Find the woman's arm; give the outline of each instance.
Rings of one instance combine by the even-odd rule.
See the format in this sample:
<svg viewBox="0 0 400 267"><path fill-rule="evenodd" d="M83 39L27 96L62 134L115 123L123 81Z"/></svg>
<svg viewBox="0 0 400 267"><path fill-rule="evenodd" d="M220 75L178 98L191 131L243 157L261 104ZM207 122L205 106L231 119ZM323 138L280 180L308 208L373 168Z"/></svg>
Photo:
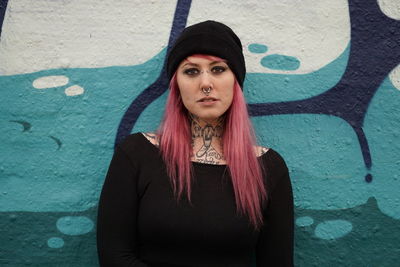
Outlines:
<svg viewBox="0 0 400 267"><path fill-rule="evenodd" d="M123 149L117 146L110 164L103 188L101 193L98 210L97 229L97 244L100 266L107 267L119 267L138 266L142 267L148 266L139 260L137 254L137 242L136 223L138 199L137 198L137 181L136 183L137 170L123 150Z"/></svg>
<svg viewBox="0 0 400 267"><path fill-rule="evenodd" d="M279 171L273 170L271 174L274 175L279 173L276 179L276 183L269 195L267 210L266 211L264 224L259 237L256 254L257 267L270 266L278 266L280 267L293 266L293 250L294 228L293 201L292 188L287 168L282 158L279 157L281 162L276 164Z"/></svg>

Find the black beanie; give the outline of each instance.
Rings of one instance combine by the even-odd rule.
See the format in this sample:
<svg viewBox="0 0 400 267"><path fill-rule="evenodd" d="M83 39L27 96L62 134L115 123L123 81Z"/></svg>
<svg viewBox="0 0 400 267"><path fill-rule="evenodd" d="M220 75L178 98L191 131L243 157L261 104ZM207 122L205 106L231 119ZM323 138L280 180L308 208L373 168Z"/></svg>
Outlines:
<svg viewBox="0 0 400 267"><path fill-rule="evenodd" d="M246 71L244 56L243 55L241 41L233 31L227 26L219 22L208 20L185 28L170 50L167 59L167 71L168 79L170 80L178 67L182 60L194 54L206 54L216 56L226 60L228 65L234 74L242 89Z"/></svg>

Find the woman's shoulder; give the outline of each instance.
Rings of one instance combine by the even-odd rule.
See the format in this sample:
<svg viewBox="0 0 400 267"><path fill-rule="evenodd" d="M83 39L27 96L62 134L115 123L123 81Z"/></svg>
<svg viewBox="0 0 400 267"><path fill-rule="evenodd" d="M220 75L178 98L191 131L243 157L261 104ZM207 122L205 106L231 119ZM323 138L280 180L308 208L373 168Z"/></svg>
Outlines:
<svg viewBox="0 0 400 267"><path fill-rule="evenodd" d="M256 156L262 159L267 160L268 163L273 163L273 165L281 165L286 163L280 153L277 152L274 148L262 146L254 146Z"/></svg>
<svg viewBox="0 0 400 267"><path fill-rule="evenodd" d="M261 157L262 156L266 153L267 153L269 149L268 147L260 146L254 146L255 152L257 157Z"/></svg>
<svg viewBox="0 0 400 267"><path fill-rule="evenodd" d="M147 147L149 148L152 146L148 146L150 143L154 145L158 146L158 139L156 135L157 134L149 133L136 132L129 135L124 138L117 146L121 148L127 152L133 151L137 151L137 149L143 149Z"/></svg>
<svg viewBox="0 0 400 267"><path fill-rule="evenodd" d="M290 181L288 168L284 159L275 149L269 148L267 152L261 156L262 160L263 168L265 170L266 174L267 183L270 189L270 193L273 192L277 185L284 180Z"/></svg>
<svg viewBox="0 0 400 267"><path fill-rule="evenodd" d="M268 169L272 169L275 171L281 172L283 171L287 171L287 168L286 163L282 155L274 149L270 148L266 150L264 149L260 151L265 151L261 156L263 160L264 164Z"/></svg>
<svg viewBox="0 0 400 267"><path fill-rule="evenodd" d="M148 161L147 159L151 158L159 154L159 152L155 145L152 144L149 139L151 139L151 135L146 135L146 133L138 132L129 135L124 138L121 142L117 144L116 149L123 152L133 162L139 162Z"/></svg>
<svg viewBox="0 0 400 267"><path fill-rule="evenodd" d="M141 133L150 143L157 147L159 147L159 137L156 133L152 132L148 132L144 133Z"/></svg>
<svg viewBox="0 0 400 267"><path fill-rule="evenodd" d="M275 150L271 148L262 146L254 146L257 157L261 159L263 163L264 167L274 172L275 173L279 173L287 171L287 167L285 161L281 155Z"/></svg>

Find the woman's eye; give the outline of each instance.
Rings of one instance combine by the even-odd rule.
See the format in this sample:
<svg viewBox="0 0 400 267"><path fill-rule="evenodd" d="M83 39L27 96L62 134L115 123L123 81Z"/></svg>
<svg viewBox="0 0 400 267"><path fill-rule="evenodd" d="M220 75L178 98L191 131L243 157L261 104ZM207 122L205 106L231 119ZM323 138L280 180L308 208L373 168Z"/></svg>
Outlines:
<svg viewBox="0 0 400 267"><path fill-rule="evenodd" d="M212 68L212 72L215 73L221 73L225 71L226 69L226 67L222 66L216 66Z"/></svg>
<svg viewBox="0 0 400 267"><path fill-rule="evenodd" d="M190 69L185 69L184 72L184 74L191 75L195 75L199 73L199 70L195 68L188 68Z"/></svg>

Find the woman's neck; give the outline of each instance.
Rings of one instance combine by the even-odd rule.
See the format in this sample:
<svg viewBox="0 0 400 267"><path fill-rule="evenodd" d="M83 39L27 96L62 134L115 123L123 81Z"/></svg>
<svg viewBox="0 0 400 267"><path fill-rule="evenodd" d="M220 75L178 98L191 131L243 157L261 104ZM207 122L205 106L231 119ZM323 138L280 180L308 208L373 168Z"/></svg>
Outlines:
<svg viewBox="0 0 400 267"><path fill-rule="evenodd" d="M218 118L214 120L210 121L202 119L190 113L191 127L192 141L193 153L192 160L198 162L212 164L224 164L226 163L225 159L223 155L222 140L222 136L224 123L224 116Z"/></svg>

